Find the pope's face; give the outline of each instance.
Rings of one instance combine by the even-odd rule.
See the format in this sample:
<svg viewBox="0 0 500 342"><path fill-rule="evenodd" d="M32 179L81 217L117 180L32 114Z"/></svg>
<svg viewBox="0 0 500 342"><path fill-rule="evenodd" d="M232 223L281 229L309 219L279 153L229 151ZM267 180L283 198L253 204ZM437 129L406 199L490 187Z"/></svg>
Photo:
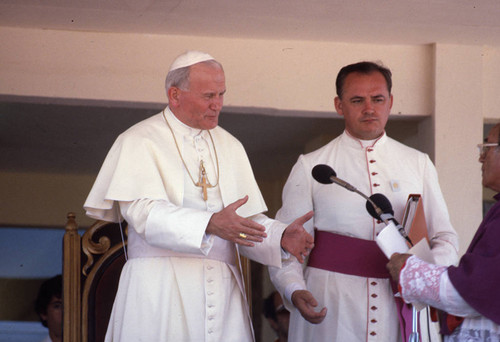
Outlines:
<svg viewBox="0 0 500 342"><path fill-rule="evenodd" d="M482 164L482 185L497 192L500 192L500 147L496 147L488 147L487 152L480 156L479 160ZM500 125L495 125L491 130L486 140L487 143L498 143L499 139Z"/></svg>
<svg viewBox="0 0 500 342"><path fill-rule="evenodd" d="M347 76L344 83L343 88L342 98L335 97L335 107L338 113L344 117L346 130L354 137L363 140L371 140L380 137L383 133L392 107L393 99L387 88L386 80L380 72L375 71L369 74L356 73L352 73Z"/></svg>
<svg viewBox="0 0 500 342"><path fill-rule="evenodd" d="M198 63L190 67L189 84L188 89L184 90L174 87L169 91L170 105L171 109L178 119L187 125L193 128L208 130L214 128L218 125L218 118L223 105L223 98L226 91L225 82L225 76L223 70L218 66L208 64Z"/></svg>

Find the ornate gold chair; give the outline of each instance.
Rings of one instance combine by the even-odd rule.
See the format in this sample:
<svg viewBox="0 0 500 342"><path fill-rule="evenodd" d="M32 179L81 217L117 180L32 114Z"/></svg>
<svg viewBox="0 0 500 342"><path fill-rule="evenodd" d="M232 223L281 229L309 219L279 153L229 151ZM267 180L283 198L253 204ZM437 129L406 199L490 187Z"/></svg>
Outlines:
<svg viewBox="0 0 500 342"><path fill-rule="evenodd" d="M63 342L103 342L118 285L120 273L125 261L124 247L119 224L102 221L97 221L80 237L74 213L69 213L67 217L66 231L63 240ZM124 241L126 245L126 223L122 223Z"/></svg>
<svg viewBox="0 0 500 342"><path fill-rule="evenodd" d="M68 213L67 218L66 230L63 240L63 342L103 342L117 289L121 271L125 261L124 245L122 241L122 227L125 246L127 239L127 226L125 222L121 225L104 221L97 221L80 237L74 213ZM242 268L247 298L251 309L251 293L250 260L241 257Z"/></svg>

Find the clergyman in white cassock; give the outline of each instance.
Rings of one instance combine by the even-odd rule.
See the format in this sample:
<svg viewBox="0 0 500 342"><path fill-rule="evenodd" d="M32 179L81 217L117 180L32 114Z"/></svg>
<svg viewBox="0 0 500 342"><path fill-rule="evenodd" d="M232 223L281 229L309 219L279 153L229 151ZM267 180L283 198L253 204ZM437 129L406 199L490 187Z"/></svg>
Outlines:
<svg viewBox="0 0 500 342"><path fill-rule="evenodd" d="M295 232L297 244L287 249L291 254L306 256L312 244L311 236L302 228L302 221L288 226L262 215L267 209L255 179L245 151L240 142L216 124L222 101L218 99L225 91L222 68L208 64L212 57L201 53L188 53L174 62L169 74L176 70L189 72L189 87L167 85L169 105L165 110L133 126L118 137L108 154L84 206L89 216L109 221L127 220L128 225L128 260L123 269L105 341L254 341L250 316L245 298L237 251L260 263L281 267L281 260L290 255L281 248L290 245L289 232ZM242 233L227 229L222 233L214 234L214 220L231 210L230 217L239 223L234 224ZM308 220L313 213L308 213L301 220ZM189 98L197 95L197 89L203 89L197 98ZM265 233L254 226L265 228Z"/></svg>

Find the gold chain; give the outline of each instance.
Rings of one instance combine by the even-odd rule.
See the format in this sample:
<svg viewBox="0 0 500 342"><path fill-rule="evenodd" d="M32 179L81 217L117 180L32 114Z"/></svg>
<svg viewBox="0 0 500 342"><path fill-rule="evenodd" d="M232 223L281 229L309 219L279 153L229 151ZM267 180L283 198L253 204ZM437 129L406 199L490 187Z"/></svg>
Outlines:
<svg viewBox="0 0 500 342"><path fill-rule="evenodd" d="M195 182L184 160L181 152L178 145L174 132L169 123L165 115L165 111L164 109L162 113L168 127L170 130L174 140L178 153L187 172L194 185L198 187L203 187L199 182ZM207 130L208 133L212 143L215 155L217 170L217 180L215 184L210 186L211 187L215 187L218 185L219 181L219 165L217 153L215 144L214 143L211 133ZM200 169L202 173L203 177L206 173L203 163L203 159L200 163Z"/></svg>

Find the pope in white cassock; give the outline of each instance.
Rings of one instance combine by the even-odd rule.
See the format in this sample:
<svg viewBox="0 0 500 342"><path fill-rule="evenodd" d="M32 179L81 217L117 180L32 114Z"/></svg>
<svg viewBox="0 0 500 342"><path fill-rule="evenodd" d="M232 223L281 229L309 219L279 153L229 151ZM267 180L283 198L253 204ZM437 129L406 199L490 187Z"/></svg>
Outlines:
<svg viewBox="0 0 500 342"><path fill-rule="evenodd" d="M179 56L173 63L166 78L166 88L169 104L162 112L134 125L118 137L108 154L84 206L89 217L115 222L125 219L129 225L128 235L128 260L123 269L105 341L254 341L252 326L243 287L237 252L263 264L281 267L281 260L290 254L303 261L313 246L313 237L304 230L303 224L314 215L311 211L287 225L262 215L267 209L254 177L245 150L239 141L218 125L218 119L226 89L224 72L221 65L208 54L192 51Z"/></svg>

